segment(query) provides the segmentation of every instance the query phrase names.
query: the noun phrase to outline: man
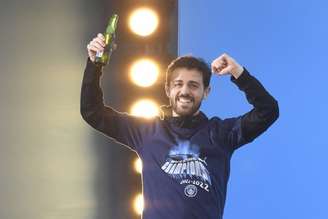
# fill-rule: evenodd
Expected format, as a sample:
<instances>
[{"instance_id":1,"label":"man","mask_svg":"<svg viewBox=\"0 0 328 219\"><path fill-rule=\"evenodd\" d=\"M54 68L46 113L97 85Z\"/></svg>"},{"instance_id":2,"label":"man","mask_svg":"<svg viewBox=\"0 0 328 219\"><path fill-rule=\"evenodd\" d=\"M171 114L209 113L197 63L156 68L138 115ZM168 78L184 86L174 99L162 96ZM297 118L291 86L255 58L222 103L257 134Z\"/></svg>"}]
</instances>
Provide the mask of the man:
<instances>
[{"instance_id":1,"label":"man","mask_svg":"<svg viewBox=\"0 0 328 219\"><path fill-rule=\"evenodd\" d=\"M127 114L118 112L110 107L103 104L103 94L99 85L100 77L102 73L101 68L96 66L93 62L97 51L104 50L104 38L102 34L98 34L87 46L89 59L85 70L81 93L81 113L84 120L96 129L136 152L142 160L143 164L142 180L145 205L143 219L222 219L226 195L226 191L230 168L230 160L234 151L241 146L252 141L263 132L279 117L278 103L250 73L227 54L223 54L212 62L211 69L202 60L189 56L179 57L168 66L166 78L165 91L170 101L170 106L163 108L164 116L155 118L150 120L138 118ZM199 110L202 100L208 97L210 90L209 84L212 71L216 75L230 74L232 82L245 93L248 101L255 108L241 116L222 120L217 117L208 119L204 113Z\"/></svg>"}]
</instances>

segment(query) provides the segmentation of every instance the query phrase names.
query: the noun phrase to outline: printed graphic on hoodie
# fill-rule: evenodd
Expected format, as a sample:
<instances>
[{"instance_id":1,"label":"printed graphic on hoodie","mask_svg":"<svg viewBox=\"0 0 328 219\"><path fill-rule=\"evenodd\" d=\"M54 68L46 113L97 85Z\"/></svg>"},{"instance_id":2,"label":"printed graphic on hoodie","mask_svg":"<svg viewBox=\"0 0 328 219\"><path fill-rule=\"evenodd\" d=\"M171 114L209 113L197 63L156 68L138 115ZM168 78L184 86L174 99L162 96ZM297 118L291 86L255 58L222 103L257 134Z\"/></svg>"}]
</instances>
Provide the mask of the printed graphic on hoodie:
<instances>
[{"instance_id":1,"label":"printed graphic on hoodie","mask_svg":"<svg viewBox=\"0 0 328 219\"><path fill-rule=\"evenodd\" d=\"M196 195L197 191L196 185L208 192L209 190L209 185L211 185L211 180L210 175L207 169L206 157L201 159L198 145L192 144L188 141L181 141L178 145L172 148L167 156L166 161L161 168L165 172L175 179L180 180L180 184L188 184L186 188L185 193L188 197L192 197ZM190 184L195 185L190 187Z\"/></svg>"}]
</instances>

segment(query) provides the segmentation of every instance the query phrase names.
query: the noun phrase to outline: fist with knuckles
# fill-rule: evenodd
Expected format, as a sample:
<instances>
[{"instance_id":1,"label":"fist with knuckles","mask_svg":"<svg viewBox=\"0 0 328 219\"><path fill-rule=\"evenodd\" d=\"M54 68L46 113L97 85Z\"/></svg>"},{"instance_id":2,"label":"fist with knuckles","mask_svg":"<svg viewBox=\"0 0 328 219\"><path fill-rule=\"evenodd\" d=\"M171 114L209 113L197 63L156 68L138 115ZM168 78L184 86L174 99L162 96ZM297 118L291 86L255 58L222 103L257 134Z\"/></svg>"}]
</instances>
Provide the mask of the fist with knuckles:
<instances>
[{"instance_id":1,"label":"fist with knuckles","mask_svg":"<svg viewBox=\"0 0 328 219\"><path fill-rule=\"evenodd\" d=\"M236 79L241 75L244 70L244 68L231 57L228 54L224 53L213 61L211 64L211 68L213 73L217 75L223 75L230 74Z\"/></svg>"}]
</instances>

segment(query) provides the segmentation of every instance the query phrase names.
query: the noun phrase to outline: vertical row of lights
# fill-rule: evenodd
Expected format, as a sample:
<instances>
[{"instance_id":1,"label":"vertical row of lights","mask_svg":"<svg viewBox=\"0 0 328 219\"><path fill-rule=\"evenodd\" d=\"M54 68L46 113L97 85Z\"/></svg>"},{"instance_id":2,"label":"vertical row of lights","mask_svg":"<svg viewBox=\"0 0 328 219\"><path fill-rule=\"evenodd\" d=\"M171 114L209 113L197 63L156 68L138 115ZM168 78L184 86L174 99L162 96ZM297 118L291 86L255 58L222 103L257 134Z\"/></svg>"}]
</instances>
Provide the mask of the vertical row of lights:
<instances>
[{"instance_id":1,"label":"vertical row of lights","mask_svg":"<svg viewBox=\"0 0 328 219\"><path fill-rule=\"evenodd\" d=\"M144 57L135 61L131 64L130 71L130 79L136 86L140 86L142 88L146 88L151 86L155 84L159 76L159 66L156 61L149 57ZM158 27L159 23L159 18L155 11L149 8L142 7L137 9L132 12L129 18L129 26L132 32L142 37L147 37L154 33ZM142 117L149 118L153 117L159 114L159 108L155 101L148 99L141 99L132 105L130 113L133 115ZM134 199L133 207L135 211L138 215L142 214L144 206L144 201L142 193L138 193ZM142 163L140 159L141 158L137 158L134 164L135 171L139 174L143 173L142 172Z\"/></svg>"},{"instance_id":2,"label":"vertical row of lights","mask_svg":"<svg viewBox=\"0 0 328 219\"><path fill-rule=\"evenodd\" d=\"M130 71L130 78L133 83L138 86L145 88L149 87L155 84L159 75L159 67L156 61L149 57L144 57L135 61L131 64ZM158 27L159 23L159 18L155 11L149 8L144 7L136 9L132 12L129 18L129 26L132 32L142 37L147 37L154 33ZM153 117L159 114L159 110L158 106L155 101L148 99L141 99L132 105L130 112L132 115L144 117L149 118Z\"/></svg>"},{"instance_id":3,"label":"vertical row of lights","mask_svg":"<svg viewBox=\"0 0 328 219\"><path fill-rule=\"evenodd\" d=\"M138 193L134 199L133 207L135 211L138 215L141 215L143 211L144 207L144 201L143 196L140 192L139 195ZM134 168L137 173L140 174L142 173L142 162L140 158L137 158L134 163Z\"/></svg>"}]
</instances>

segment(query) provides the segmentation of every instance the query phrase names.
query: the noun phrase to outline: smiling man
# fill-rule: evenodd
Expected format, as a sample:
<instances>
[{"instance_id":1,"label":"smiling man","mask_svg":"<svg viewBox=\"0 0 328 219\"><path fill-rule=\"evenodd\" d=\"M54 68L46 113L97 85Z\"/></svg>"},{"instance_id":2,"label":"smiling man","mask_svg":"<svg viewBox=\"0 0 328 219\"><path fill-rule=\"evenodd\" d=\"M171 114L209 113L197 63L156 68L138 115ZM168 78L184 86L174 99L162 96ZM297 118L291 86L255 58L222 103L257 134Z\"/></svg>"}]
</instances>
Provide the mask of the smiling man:
<instances>
[{"instance_id":1,"label":"smiling man","mask_svg":"<svg viewBox=\"0 0 328 219\"><path fill-rule=\"evenodd\" d=\"M205 86L203 83L202 74L196 69L189 69L182 67L173 71L175 72L171 72L172 76L167 80L166 88L165 86L166 93L170 101L170 105L172 106L172 110L173 116L189 116L198 114L202 99L208 96L210 88ZM183 59L188 60L192 57L185 57L177 61L181 61Z\"/></svg>"},{"instance_id":2,"label":"smiling man","mask_svg":"<svg viewBox=\"0 0 328 219\"><path fill-rule=\"evenodd\" d=\"M104 37L99 33L87 46L89 56L83 79L81 93L81 114L86 122L99 131L136 152L142 160L143 164L142 177L145 206L142 219L221 219L223 215L227 186L230 170L230 160L234 151L240 147L252 141L266 130L279 116L278 103L248 71L227 54L223 54L212 62L211 70L203 60L190 56L183 56L176 59L168 66L166 74L165 91L171 104L162 108L163 116L147 120L116 111L109 106L104 106L102 89L100 87L100 78L103 70L94 64L95 52L104 50ZM210 80L212 72L216 75L231 75L231 80L240 90L244 92L249 103L253 105L253 109L243 115L233 118L221 119L217 117L209 118L199 109L203 99L207 98L210 92Z\"/></svg>"}]
</instances>

